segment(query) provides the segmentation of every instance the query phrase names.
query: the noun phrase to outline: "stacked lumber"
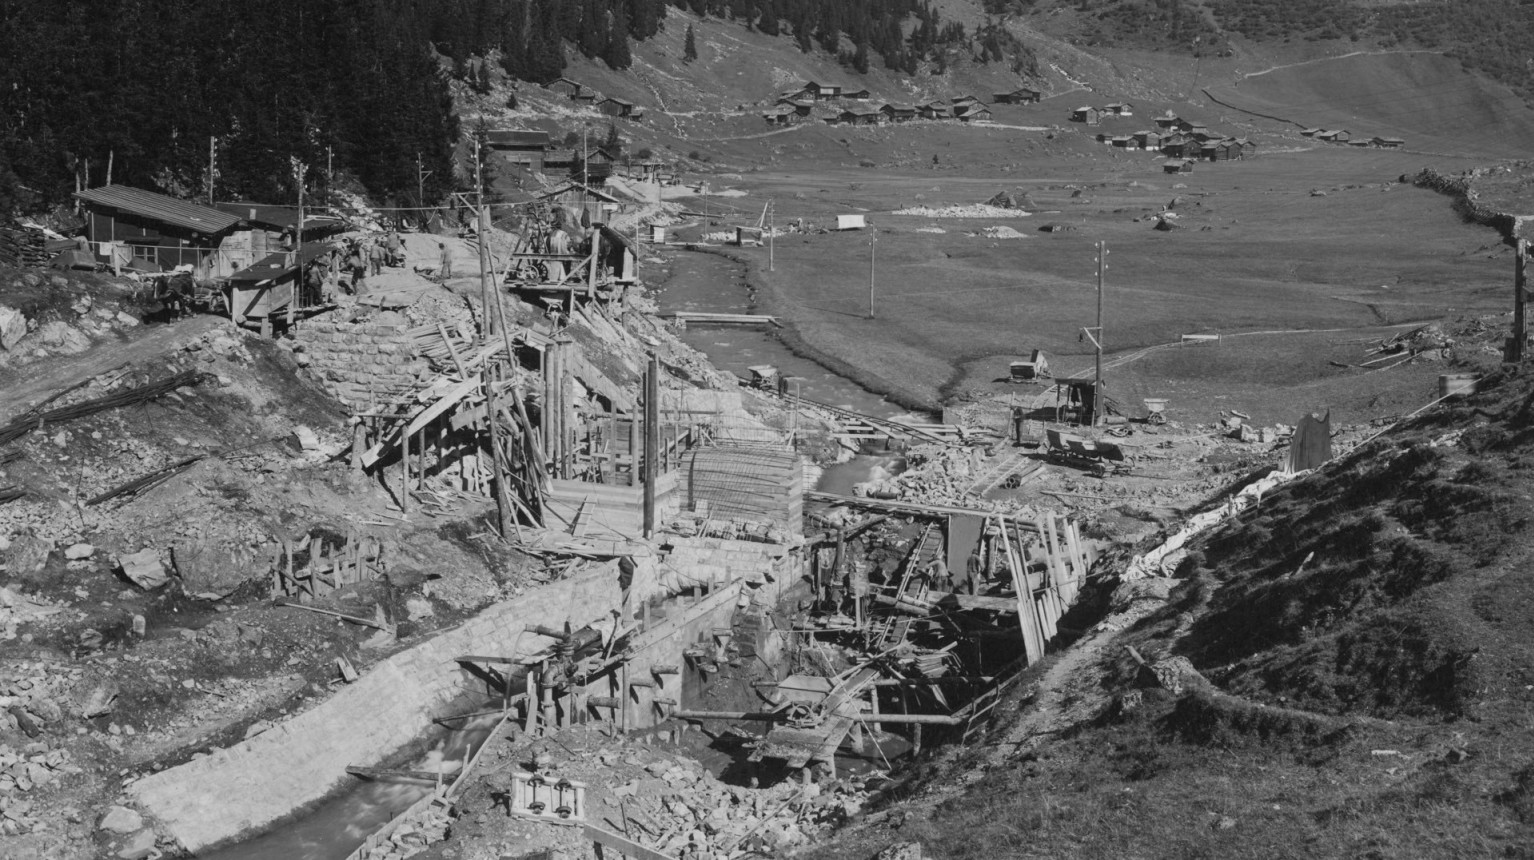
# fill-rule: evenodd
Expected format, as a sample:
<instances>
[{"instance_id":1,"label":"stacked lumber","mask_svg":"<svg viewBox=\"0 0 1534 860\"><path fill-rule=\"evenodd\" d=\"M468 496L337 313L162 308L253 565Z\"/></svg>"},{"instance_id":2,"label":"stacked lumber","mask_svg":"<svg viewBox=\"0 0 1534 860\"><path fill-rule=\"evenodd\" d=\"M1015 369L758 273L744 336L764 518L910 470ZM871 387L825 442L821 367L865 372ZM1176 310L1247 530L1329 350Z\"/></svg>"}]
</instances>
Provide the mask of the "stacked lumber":
<instances>
[{"instance_id":1,"label":"stacked lumber","mask_svg":"<svg viewBox=\"0 0 1534 860\"><path fill-rule=\"evenodd\" d=\"M0 263L14 267L45 267L51 259L46 247L46 236L41 229L17 225L0 227Z\"/></svg>"},{"instance_id":2,"label":"stacked lumber","mask_svg":"<svg viewBox=\"0 0 1534 860\"><path fill-rule=\"evenodd\" d=\"M782 450L718 447L695 449L682 456L680 472L685 500L696 509L698 502L705 502L710 517L774 523L792 534L801 534L803 517L803 468L796 453Z\"/></svg>"}]
</instances>

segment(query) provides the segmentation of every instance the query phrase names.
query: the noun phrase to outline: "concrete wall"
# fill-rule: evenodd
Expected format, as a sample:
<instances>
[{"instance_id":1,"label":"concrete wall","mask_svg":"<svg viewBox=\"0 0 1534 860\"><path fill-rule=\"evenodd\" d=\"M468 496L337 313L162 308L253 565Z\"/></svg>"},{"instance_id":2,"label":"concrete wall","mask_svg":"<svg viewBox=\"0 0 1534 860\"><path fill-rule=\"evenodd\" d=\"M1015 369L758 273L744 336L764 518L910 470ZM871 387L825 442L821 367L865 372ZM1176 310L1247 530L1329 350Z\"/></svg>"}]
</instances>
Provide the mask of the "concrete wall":
<instances>
[{"instance_id":1,"label":"concrete wall","mask_svg":"<svg viewBox=\"0 0 1534 860\"><path fill-rule=\"evenodd\" d=\"M315 320L298 327L294 334L309 369L327 390L352 409L360 411L418 388L423 374L431 374L427 362L416 354L414 339L408 334L405 325L365 325Z\"/></svg>"},{"instance_id":2,"label":"concrete wall","mask_svg":"<svg viewBox=\"0 0 1534 860\"><path fill-rule=\"evenodd\" d=\"M419 736L452 698L477 685L454 659L467 654L529 655L553 643L552 639L523 631L535 623L560 628L568 620L575 629L610 616L620 603L616 564L605 564L491 607L460 625L370 667L359 680L338 690L329 700L253 738L212 755L141 779L127 790L141 808L159 820L189 850L196 851L271 824L304 806L320 800L351 778L343 771L347 765L375 766Z\"/></svg>"}]
</instances>

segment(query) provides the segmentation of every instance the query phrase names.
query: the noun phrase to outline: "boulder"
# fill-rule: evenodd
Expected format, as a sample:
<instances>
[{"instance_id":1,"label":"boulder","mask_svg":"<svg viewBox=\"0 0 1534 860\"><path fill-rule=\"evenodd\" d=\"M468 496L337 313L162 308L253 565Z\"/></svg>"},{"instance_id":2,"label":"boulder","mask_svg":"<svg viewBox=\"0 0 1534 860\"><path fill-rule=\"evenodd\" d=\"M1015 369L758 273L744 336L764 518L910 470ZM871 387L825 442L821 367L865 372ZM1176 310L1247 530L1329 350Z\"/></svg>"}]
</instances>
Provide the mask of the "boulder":
<instances>
[{"instance_id":1,"label":"boulder","mask_svg":"<svg viewBox=\"0 0 1534 860\"><path fill-rule=\"evenodd\" d=\"M125 860L146 860L159 855L156 846L156 837L154 831L150 829L144 829L135 834L124 845L118 852L116 856Z\"/></svg>"},{"instance_id":2,"label":"boulder","mask_svg":"<svg viewBox=\"0 0 1534 860\"><path fill-rule=\"evenodd\" d=\"M125 576L141 588L151 591L166 584L170 577L160 559L158 551L152 548L147 548L138 552L120 557L120 564Z\"/></svg>"},{"instance_id":3,"label":"boulder","mask_svg":"<svg viewBox=\"0 0 1534 860\"><path fill-rule=\"evenodd\" d=\"M12 350L16 343L27 334L27 322L25 317L19 310L6 306L0 305L0 350Z\"/></svg>"},{"instance_id":4,"label":"boulder","mask_svg":"<svg viewBox=\"0 0 1534 860\"><path fill-rule=\"evenodd\" d=\"M80 699L80 714L87 719L111 713L113 709L113 701L117 698L120 688L114 681L104 681L94 687Z\"/></svg>"},{"instance_id":5,"label":"boulder","mask_svg":"<svg viewBox=\"0 0 1534 860\"><path fill-rule=\"evenodd\" d=\"M143 821L141 816L134 810L121 806L111 806L97 825L99 829L122 834L134 833L143 829Z\"/></svg>"},{"instance_id":6,"label":"boulder","mask_svg":"<svg viewBox=\"0 0 1534 860\"><path fill-rule=\"evenodd\" d=\"M71 560L81 560L90 558L95 552L95 547L87 543L77 543L67 548L64 554L66 559Z\"/></svg>"},{"instance_id":7,"label":"boulder","mask_svg":"<svg viewBox=\"0 0 1534 860\"><path fill-rule=\"evenodd\" d=\"M54 549L53 542L28 535L21 535L13 537L9 548L5 553L5 560L10 573L14 575L25 575L35 573L45 566L49 555Z\"/></svg>"},{"instance_id":8,"label":"boulder","mask_svg":"<svg viewBox=\"0 0 1534 860\"><path fill-rule=\"evenodd\" d=\"M123 327L135 327L141 324L139 319L125 312L119 311L115 317L116 322Z\"/></svg>"},{"instance_id":9,"label":"boulder","mask_svg":"<svg viewBox=\"0 0 1534 860\"><path fill-rule=\"evenodd\" d=\"M77 354L90 349L90 340L84 333L59 320L42 325L38 332L38 337L42 344L58 354Z\"/></svg>"},{"instance_id":10,"label":"boulder","mask_svg":"<svg viewBox=\"0 0 1534 860\"><path fill-rule=\"evenodd\" d=\"M891 845L882 850L875 856L875 860L922 860L923 854L923 847L921 842L900 842Z\"/></svg>"},{"instance_id":11,"label":"boulder","mask_svg":"<svg viewBox=\"0 0 1534 860\"><path fill-rule=\"evenodd\" d=\"M301 452L312 452L320 449L320 441L314 430L304 425L295 425L293 432L295 443Z\"/></svg>"}]
</instances>

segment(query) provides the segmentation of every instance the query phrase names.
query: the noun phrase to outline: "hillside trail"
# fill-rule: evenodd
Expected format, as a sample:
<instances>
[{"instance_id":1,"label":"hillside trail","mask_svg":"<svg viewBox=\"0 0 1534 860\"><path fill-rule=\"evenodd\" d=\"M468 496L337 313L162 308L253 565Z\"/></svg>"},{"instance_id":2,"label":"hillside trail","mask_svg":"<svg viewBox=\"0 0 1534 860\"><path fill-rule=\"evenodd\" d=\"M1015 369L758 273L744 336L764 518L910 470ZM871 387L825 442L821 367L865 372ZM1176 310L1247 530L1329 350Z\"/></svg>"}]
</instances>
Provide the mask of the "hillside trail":
<instances>
[{"instance_id":1,"label":"hillside trail","mask_svg":"<svg viewBox=\"0 0 1534 860\"><path fill-rule=\"evenodd\" d=\"M128 363L137 363L154 359L174 348L177 343L192 339L228 324L225 318L209 315L198 315L174 323L145 325L128 333L125 340L101 342L82 353L72 356L60 356L0 375L0 420L6 420L21 414L49 395Z\"/></svg>"},{"instance_id":2,"label":"hillside trail","mask_svg":"<svg viewBox=\"0 0 1534 860\"><path fill-rule=\"evenodd\" d=\"M1240 80L1268 74L1275 71L1358 56L1375 56L1421 54L1443 55L1443 51L1425 50L1409 50L1407 51L1356 51L1329 57L1324 57L1291 63L1275 65L1268 68L1253 72L1242 73Z\"/></svg>"}]
</instances>

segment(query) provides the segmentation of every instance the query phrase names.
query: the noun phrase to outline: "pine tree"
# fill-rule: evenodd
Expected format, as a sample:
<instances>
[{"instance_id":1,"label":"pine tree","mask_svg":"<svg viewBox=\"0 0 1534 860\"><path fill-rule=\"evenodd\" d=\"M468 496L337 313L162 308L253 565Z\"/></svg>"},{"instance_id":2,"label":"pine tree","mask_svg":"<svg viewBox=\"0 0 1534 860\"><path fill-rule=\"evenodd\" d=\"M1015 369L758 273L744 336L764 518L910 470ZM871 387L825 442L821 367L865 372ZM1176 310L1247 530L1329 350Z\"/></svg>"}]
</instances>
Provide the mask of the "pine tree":
<instances>
[{"instance_id":1,"label":"pine tree","mask_svg":"<svg viewBox=\"0 0 1534 860\"><path fill-rule=\"evenodd\" d=\"M684 48L684 62L690 63L698 59L698 55L693 26L689 24L685 35Z\"/></svg>"}]
</instances>

